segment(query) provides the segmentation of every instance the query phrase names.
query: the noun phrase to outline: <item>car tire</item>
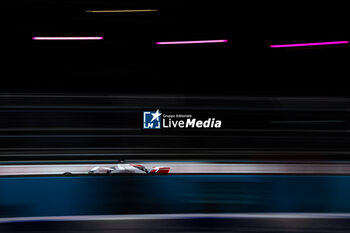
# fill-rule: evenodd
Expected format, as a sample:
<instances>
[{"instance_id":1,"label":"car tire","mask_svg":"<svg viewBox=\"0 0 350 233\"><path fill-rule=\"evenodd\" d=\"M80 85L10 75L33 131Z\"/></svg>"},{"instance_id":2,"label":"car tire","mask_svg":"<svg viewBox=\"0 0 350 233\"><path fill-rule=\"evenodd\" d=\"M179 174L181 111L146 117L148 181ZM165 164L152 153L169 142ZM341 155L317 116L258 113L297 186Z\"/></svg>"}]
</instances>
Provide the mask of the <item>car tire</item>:
<instances>
[{"instance_id":1,"label":"car tire","mask_svg":"<svg viewBox=\"0 0 350 233\"><path fill-rule=\"evenodd\" d=\"M62 175L67 176L71 176L73 174L70 172L66 172Z\"/></svg>"}]
</instances>

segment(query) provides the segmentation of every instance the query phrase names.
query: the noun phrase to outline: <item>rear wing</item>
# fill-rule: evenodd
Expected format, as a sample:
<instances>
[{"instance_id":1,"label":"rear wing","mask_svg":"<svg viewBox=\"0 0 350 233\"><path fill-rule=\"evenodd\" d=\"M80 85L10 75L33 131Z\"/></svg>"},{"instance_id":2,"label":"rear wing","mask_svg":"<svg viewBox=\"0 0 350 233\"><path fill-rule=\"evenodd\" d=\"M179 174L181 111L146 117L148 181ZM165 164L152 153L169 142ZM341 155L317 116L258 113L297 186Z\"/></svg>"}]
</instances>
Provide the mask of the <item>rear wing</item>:
<instances>
[{"instance_id":1,"label":"rear wing","mask_svg":"<svg viewBox=\"0 0 350 233\"><path fill-rule=\"evenodd\" d=\"M149 173L154 174L168 174L170 171L170 167L152 167L152 168Z\"/></svg>"}]
</instances>

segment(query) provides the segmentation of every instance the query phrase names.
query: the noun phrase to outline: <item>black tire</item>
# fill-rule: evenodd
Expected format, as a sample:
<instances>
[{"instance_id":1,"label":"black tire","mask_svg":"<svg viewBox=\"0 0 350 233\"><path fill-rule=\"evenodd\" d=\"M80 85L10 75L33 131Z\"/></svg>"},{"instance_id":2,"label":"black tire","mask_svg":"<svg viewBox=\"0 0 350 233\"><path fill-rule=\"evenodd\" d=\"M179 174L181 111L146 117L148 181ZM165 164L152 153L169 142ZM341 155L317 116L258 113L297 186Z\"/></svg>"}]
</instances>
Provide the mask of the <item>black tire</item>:
<instances>
[{"instance_id":1,"label":"black tire","mask_svg":"<svg viewBox=\"0 0 350 233\"><path fill-rule=\"evenodd\" d=\"M66 172L62 175L67 176L71 176L73 174L70 172Z\"/></svg>"}]
</instances>

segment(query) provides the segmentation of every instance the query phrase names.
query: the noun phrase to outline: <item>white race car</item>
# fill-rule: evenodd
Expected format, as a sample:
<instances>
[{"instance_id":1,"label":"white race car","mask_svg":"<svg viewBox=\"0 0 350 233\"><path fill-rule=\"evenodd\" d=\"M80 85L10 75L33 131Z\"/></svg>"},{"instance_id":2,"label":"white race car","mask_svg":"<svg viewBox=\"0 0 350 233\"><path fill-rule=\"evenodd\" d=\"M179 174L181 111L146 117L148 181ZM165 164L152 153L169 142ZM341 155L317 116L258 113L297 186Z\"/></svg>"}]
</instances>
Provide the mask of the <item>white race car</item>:
<instances>
[{"instance_id":1,"label":"white race car","mask_svg":"<svg viewBox=\"0 0 350 233\"><path fill-rule=\"evenodd\" d=\"M92 175L95 174L128 174L126 173L133 174L168 174L171 168L167 167L152 167L152 169L148 170L145 166L137 164L126 164L122 162L123 163L119 163L115 166L110 167L98 166L97 166L91 169L91 170L87 173ZM72 175L72 173L70 172L65 172L64 175Z\"/></svg>"}]
</instances>

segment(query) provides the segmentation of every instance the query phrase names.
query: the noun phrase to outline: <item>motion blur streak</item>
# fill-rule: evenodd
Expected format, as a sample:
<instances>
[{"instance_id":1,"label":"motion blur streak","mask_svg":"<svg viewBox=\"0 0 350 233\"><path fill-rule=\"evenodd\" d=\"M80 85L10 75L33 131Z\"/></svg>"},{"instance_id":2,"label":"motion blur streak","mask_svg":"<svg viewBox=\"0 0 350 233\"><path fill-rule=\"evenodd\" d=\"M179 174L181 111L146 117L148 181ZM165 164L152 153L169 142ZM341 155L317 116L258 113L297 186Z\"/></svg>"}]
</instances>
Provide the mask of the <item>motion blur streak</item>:
<instances>
[{"instance_id":1,"label":"motion blur streak","mask_svg":"<svg viewBox=\"0 0 350 233\"><path fill-rule=\"evenodd\" d=\"M199 40L197 41L179 41L163 42L156 42L156 44L161 45L169 45L186 44L195 44L212 43L225 43L229 41L227 40Z\"/></svg>"},{"instance_id":2,"label":"motion blur streak","mask_svg":"<svg viewBox=\"0 0 350 233\"><path fill-rule=\"evenodd\" d=\"M103 40L103 37L33 37L33 40Z\"/></svg>"},{"instance_id":3,"label":"motion blur streak","mask_svg":"<svg viewBox=\"0 0 350 233\"><path fill-rule=\"evenodd\" d=\"M94 216L80 217L73 217L71 221L69 217L56 220L34 220L32 221L23 219L23 222L7 222L0 225L0 229L4 232L53 232L57 233L84 232L101 232L108 233L123 232L127 233L146 232L167 232L171 233L178 232L221 232L250 233L261 232L277 233L286 232L290 233L313 232L321 232L348 233L350 229L348 216L305 214L286 215L281 218L277 215L262 214L256 215L222 215L218 214L204 215L190 214L192 215L167 215L161 216L157 215L149 216L104 216L98 217ZM81 220L73 220L75 219L83 219Z\"/></svg>"},{"instance_id":4,"label":"motion blur streak","mask_svg":"<svg viewBox=\"0 0 350 233\"><path fill-rule=\"evenodd\" d=\"M313 213L247 213L243 214L143 214L137 215L133 214L127 215L95 215L73 216L57 216L35 217L2 218L0 218L0 223L22 222L39 221L58 221L56 222L65 221L103 221L114 220L118 221L129 220L157 220L176 219L213 218L232 219L236 218L243 219L252 219L256 218L263 219L295 219L299 218L308 219L330 219L335 218L346 219L350 219L350 214L335 214Z\"/></svg>"},{"instance_id":5,"label":"motion blur streak","mask_svg":"<svg viewBox=\"0 0 350 233\"><path fill-rule=\"evenodd\" d=\"M155 12L159 10L155 9L143 9L141 10L88 10L85 12L90 13L130 13L147 12Z\"/></svg>"},{"instance_id":6,"label":"motion blur streak","mask_svg":"<svg viewBox=\"0 0 350 233\"><path fill-rule=\"evenodd\" d=\"M119 94L103 95L83 93L75 94L57 92L40 94L30 93L5 93L0 95L0 145L0 157L2 161L45 160L80 160L82 164L84 160L116 160L122 157L127 160L186 160L190 159L213 160L240 160L253 163L262 159L272 161L298 160L349 161L350 149L348 136L350 131L348 122L349 118L350 97L289 97L267 96L257 97L206 95L142 94ZM163 114L176 113L189 114L198 119L216 118L222 120L224 125L222 129L205 129L197 130L181 129L153 131L142 130L142 112L160 108Z\"/></svg>"},{"instance_id":7,"label":"motion blur streak","mask_svg":"<svg viewBox=\"0 0 350 233\"><path fill-rule=\"evenodd\" d=\"M347 121L341 120L326 120L328 121L324 120L326 121L271 121L271 124L310 124L327 123L344 123Z\"/></svg>"},{"instance_id":8,"label":"motion blur streak","mask_svg":"<svg viewBox=\"0 0 350 233\"><path fill-rule=\"evenodd\" d=\"M308 164L296 163L290 163L260 164L256 163L246 164L219 164L211 163L189 162L165 162L161 163L157 162L136 162L141 163L149 169L153 166L164 167L171 167L170 173L175 174L280 174L291 175L298 174L313 175L317 174L330 175L350 175L350 164L328 164L312 163ZM73 174L86 174L91 169L96 166L109 167L116 166L112 163L101 163L97 164L78 164L32 165L8 165L0 166L0 176L15 176L38 175L61 175L66 172L70 172Z\"/></svg>"},{"instance_id":9,"label":"motion blur streak","mask_svg":"<svg viewBox=\"0 0 350 233\"><path fill-rule=\"evenodd\" d=\"M104 175L86 176L0 177L0 183L1 190L0 197L0 218L13 218L51 216L64 216L129 215L155 215L163 214L167 215L178 214L213 214L212 218L217 214L226 214L285 213L293 214L304 213L341 214L350 213L350 204L348 200L350 193L350 177L339 175L335 176L313 175L226 175L220 174L202 175L173 175L156 176L148 175L118 175L108 176Z\"/></svg>"},{"instance_id":10,"label":"motion blur streak","mask_svg":"<svg viewBox=\"0 0 350 233\"><path fill-rule=\"evenodd\" d=\"M349 44L349 41L336 41L332 42L326 42L310 43L292 44L274 45L269 46L272 48L283 48L296 47L300 47L317 46L332 45L345 44Z\"/></svg>"}]
</instances>

